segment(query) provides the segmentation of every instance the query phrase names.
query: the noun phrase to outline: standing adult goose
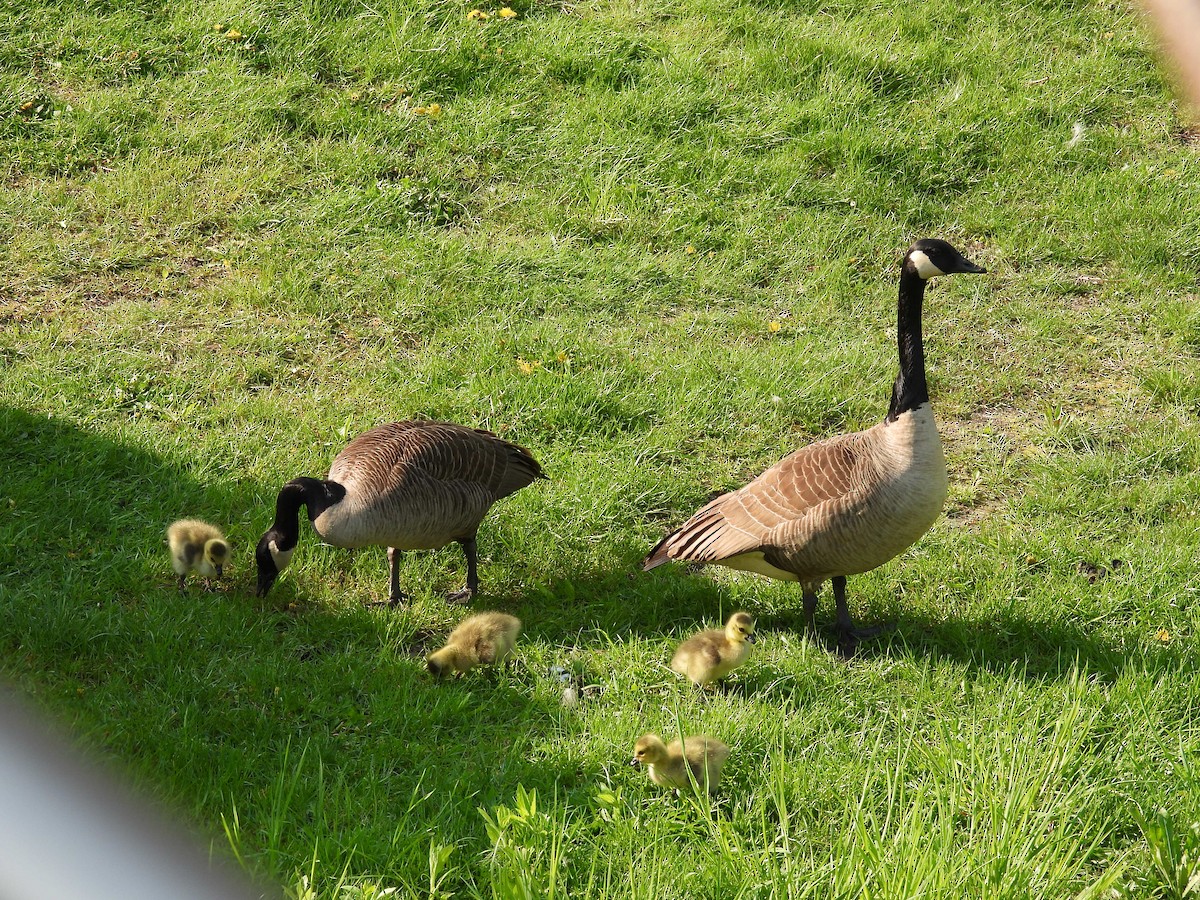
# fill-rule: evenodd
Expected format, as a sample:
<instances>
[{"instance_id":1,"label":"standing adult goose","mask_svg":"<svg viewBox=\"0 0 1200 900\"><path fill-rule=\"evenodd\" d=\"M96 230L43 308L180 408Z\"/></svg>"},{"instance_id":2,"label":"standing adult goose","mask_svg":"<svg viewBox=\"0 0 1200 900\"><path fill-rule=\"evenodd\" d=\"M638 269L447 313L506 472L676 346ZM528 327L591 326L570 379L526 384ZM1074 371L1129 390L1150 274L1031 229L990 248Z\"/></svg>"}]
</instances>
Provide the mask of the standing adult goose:
<instances>
[{"instance_id":1,"label":"standing adult goose","mask_svg":"<svg viewBox=\"0 0 1200 900\"><path fill-rule=\"evenodd\" d=\"M541 467L528 450L484 430L433 421L406 421L379 426L356 437L335 458L326 479L297 478L284 485L277 498L275 520L256 547L257 595L264 598L278 576L289 563L298 541L300 505L306 506L311 525L325 542L341 548L387 545L390 570L389 606L406 599L399 586L399 551L438 548L452 542L460 543L467 561L466 586L448 599L466 603L478 592L476 533L492 504L544 476Z\"/></svg>"},{"instance_id":2,"label":"standing adult goose","mask_svg":"<svg viewBox=\"0 0 1200 900\"><path fill-rule=\"evenodd\" d=\"M856 629L846 604L846 577L873 569L898 555L928 530L941 511L947 489L946 466L928 395L921 328L923 297L928 280L939 275L986 272L945 241L925 238L914 243L905 255L899 278L898 327L899 370L886 419L867 430L828 438L794 452L742 488L717 497L659 543L643 562L646 571L671 560L719 564L801 584L805 622L813 628L819 586L831 579L837 608L836 629L842 646L851 646L872 631Z\"/></svg>"}]
</instances>

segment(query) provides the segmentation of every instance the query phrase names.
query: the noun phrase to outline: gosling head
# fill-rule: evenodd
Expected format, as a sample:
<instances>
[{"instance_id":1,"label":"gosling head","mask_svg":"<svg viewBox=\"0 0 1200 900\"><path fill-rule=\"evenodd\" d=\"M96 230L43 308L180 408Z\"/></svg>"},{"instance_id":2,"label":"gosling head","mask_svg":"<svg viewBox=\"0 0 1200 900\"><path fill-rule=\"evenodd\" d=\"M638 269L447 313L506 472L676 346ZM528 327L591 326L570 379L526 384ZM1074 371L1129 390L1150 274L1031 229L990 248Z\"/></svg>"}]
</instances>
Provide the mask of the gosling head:
<instances>
[{"instance_id":1,"label":"gosling head","mask_svg":"<svg viewBox=\"0 0 1200 900\"><path fill-rule=\"evenodd\" d=\"M927 238L916 241L910 248L905 259L904 268L913 272L925 281L937 276L960 273L986 273L986 269L965 258L960 252L947 242L939 239Z\"/></svg>"},{"instance_id":2,"label":"gosling head","mask_svg":"<svg viewBox=\"0 0 1200 900\"><path fill-rule=\"evenodd\" d=\"M725 634L728 640L737 643L746 642L752 644L756 644L756 630L754 617L748 613L740 611L733 614L726 623Z\"/></svg>"},{"instance_id":3,"label":"gosling head","mask_svg":"<svg viewBox=\"0 0 1200 900\"><path fill-rule=\"evenodd\" d=\"M426 661L428 672L438 679L454 674L464 673L471 668L473 661L469 659L454 646L447 646L430 654Z\"/></svg>"},{"instance_id":4,"label":"gosling head","mask_svg":"<svg viewBox=\"0 0 1200 900\"><path fill-rule=\"evenodd\" d=\"M667 748L663 741L656 735L648 733L640 737L635 744L634 753L629 765L639 770L643 765L654 765L663 762L667 757Z\"/></svg>"},{"instance_id":5,"label":"gosling head","mask_svg":"<svg viewBox=\"0 0 1200 900\"><path fill-rule=\"evenodd\" d=\"M230 546L226 540L214 537L206 542L204 548L204 562L206 567L216 574L217 579L222 577L224 567L228 561L231 551Z\"/></svg>"},{"instance_id":6,"label":"gosling head","mask_svg":"<svg viewBox=\"0 0 1200 900\"><path fill-rule=\"evenodd\" d=\"M257 545L255 553L257 569L257 586L256 593L258 597L265 597L281 572L287 567L295 548L280 550L278 542L282 540L282 535L273 529L264 534Z\"/></svg>"}]
</instances>

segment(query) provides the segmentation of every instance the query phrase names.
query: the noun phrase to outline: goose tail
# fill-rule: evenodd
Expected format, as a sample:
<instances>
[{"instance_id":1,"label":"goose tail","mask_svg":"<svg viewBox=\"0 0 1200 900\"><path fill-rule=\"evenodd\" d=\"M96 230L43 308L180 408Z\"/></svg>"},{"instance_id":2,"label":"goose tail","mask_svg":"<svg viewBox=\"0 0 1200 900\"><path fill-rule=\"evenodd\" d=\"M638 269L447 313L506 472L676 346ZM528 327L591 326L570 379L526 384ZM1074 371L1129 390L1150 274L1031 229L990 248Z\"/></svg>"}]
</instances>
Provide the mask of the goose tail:
<instances>
[{"instance_id":1,"label":"goose tail","mask_svg":"<svg viewBox=\"0 0 1200 900\"><path fill-rule=\"evenodd\" d=\"M642 562L642 571L649 571L671 560L668 550L668 543L675 537L678 532L673 532L662 539L649 553Z\"/></svg>"}]
</instances>

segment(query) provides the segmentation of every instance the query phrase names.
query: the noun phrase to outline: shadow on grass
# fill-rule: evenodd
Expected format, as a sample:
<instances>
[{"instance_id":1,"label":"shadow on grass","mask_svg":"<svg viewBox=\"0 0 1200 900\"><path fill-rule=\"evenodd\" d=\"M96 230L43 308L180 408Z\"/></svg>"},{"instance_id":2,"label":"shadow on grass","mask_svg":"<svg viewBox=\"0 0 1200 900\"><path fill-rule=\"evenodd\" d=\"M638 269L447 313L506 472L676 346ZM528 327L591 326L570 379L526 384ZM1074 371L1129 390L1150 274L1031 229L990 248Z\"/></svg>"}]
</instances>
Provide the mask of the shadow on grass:
<instances>
[{"instance_id":1,"label":"shadow on grass","mask_svg":"<svg viewBox=\"0 0 1200 900\"><path fill-rule=\"evenodd\" d=\"M412 633L372 611L306 606L294 612L259 602L238 588L179 595L171 572L163 532L171 519L188 514L223 522L241 522L253 497L273 495L273 489L217 478L206 484L181 464L68 423L0 406L0 589L0 671L69 725L84 745L122 761L133 776L216 837L221 822L236 819L240 849L276 878L299 871L318 854L326 864L364 853L375 865L412 871L427 867L431 835L481 835L479 808L510 802L519 783L552 792L556 773L529 760L525 736L549 729L556 712L515 674L472 675L451 684L436 684L410 649ZM234 529L235 565L240 586L251 555Z\"/></svg>"},{"instance_id":2,"label":"shadow on grass","mask_svg":"<svg viewBox=\"0 0 1200 900\"><path fill-rule=\"evenodd\" d=\"M858 624L867 628L883 626L883 633L862 640L850 654L840 648L832 624L832 602L826 586L817 616L817 633L807 637L827 653L852 662L899 656L949 660L995 673L1008 672L1019 666L1030 679L1068 677L1078 668L1113 679L1129 668L1187 670L1197 669L1197 660L1180 645L1147 645L1143 635L1090 628L1087 624L1022 616L1016 609L984 618L948 620L919 615L902 607L894 620L865 619ZM588 609L590 592L614 590L625 599L623 616L630 622L630 630L646 633L669 633L681 624L687 631L704 621L716 624L741 605L756 615L759 632L787 632L798 638L806 634L799 587L795 587L795 605L781 605L777 591L765 609L756 609L743 599L733 604L718 585L679 566L642 574L636 560L630 559L631 573L618 571L574 583L575 592L584 599L573 606L576 611ZM622 581L631 583L623 592Z\"/></svg>"},{"instance_id":3,"label":"shadow on grass","mask_svg":"<svg viewBox=\"0 0 1200 900\"><path fill-rule=\"evenodd\" d=\"M1140 634L1103 632L1066 620L1053 621L1025 617L1009 612L986 619L940 621L908 614L902 617L895 632L877 641L864 643L859 650L863 657L900 654L947 660L996 673L1011 673L1016 667L1029 680L1070 677L1079 669L1113 681L1128 669L1140 671L1195 671L1198 664L1193 655L1178 645L1148 645Z\"/></svg>"}]
</instances>

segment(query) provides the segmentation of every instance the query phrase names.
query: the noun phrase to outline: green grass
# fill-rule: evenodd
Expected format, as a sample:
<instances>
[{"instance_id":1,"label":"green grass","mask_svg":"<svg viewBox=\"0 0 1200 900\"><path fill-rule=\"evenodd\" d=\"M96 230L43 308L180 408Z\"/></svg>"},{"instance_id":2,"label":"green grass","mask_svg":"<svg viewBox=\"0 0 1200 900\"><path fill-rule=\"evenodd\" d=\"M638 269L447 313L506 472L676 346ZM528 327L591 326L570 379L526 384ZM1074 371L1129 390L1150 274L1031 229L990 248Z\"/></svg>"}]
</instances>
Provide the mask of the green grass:
<instances>
[{"instance_id":1,"label":"green grass","mask_svg":"<svg viewBox=\"0 0 1200 900\"><path fill-rule=\"evenodd\" d=\"M6 3L0 79L0 671L213 841L299 898L448 897L1193 897L1200 849L1198 522L1200 487L1200 163L1192 120L1177 105L1138 10L1126 2L735 3L515 2L516 19L467 20L471 4L142 2ZM645 550L714 492L737 485L803 442L880 419L894 372L895 268L908 242L945 236L990 270L986 277L937 282L925 303L930 379L952 474L947 514L910 552L849 584L855 617L899 625L848 663L801 631L796 588L729 572L636 571ZM403 576L415 602L399 612L363 608L388 590L382 549L347 557L308 538L267 602L253 599L252 549L284 480L322 473L347 438L382 421L423 415L491 428L530 447L552 477L497 505L481 532L483 594L475 605L519 614L526 628L514 667L439 686L423 675L423 656L462 614L440 599L463 578L458 549L409 556ZM705 731L733 745L726 783L711 809L660 791L626 765L637 735ZM664 665L676 640L739 607L758 613L763 641L726 693L704 698L678 684ZM185 514L222 522L236 546L231 578L218 593L177 596L162 537L167 523ZM602 693L562 708L550 666L568 665Z\"/></svg>"}]
</instances>

